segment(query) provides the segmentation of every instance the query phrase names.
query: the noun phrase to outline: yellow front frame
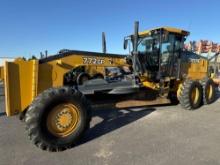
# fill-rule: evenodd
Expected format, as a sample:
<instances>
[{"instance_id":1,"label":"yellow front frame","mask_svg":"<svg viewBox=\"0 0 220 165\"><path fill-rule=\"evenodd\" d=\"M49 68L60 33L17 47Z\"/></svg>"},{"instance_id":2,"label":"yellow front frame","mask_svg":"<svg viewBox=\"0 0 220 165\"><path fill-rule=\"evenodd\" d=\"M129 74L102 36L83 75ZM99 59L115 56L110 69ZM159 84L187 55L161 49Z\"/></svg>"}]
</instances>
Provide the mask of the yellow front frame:
<instances>
[{"instance_id":1,"label":"yellow front frame","mask_svg":"<svg viewBox=\"0 0 220 165\"><path fill-rule=\"evenodd\" d=\"M64 75L69 71L74 68L82 65L86 67L89 72L99 71L103 71L103 67L112 67L127 66L125 57L119 57L111 55L101 55L93 56L89 57L83 54L81 55L76 55L72 54L72 55L61 57L60 58L41 63L37 60L31 60L27 61L22 59L17 59L13 62L5 62L4 71L5 98L6 108L6 112L7 116L11 116L21 112L22 112L29 107L35 97L40 93L49 88L54 87L58 87L63 86L64 80ZM103 62L99 64L84 64L84 58L96 58L96 60L103 60Z\"/></svg>"}]
</instances>

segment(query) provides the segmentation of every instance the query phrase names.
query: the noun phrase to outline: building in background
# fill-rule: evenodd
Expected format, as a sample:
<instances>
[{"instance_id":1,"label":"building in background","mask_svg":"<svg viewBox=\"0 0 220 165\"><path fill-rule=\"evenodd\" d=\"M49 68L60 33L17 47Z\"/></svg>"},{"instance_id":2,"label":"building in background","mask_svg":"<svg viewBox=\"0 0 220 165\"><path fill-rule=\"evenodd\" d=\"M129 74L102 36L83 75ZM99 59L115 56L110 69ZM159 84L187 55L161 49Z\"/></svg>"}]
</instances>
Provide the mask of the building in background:
<instances>
[{"instance_id":1,"label":"building in background","mask_svg":"<svg viewBox=\"0 0 220 165\"><path fill-rule=\"evenodd\" d=\"M185 49L187 50L195 53L205 57L209 59L211 59L212 57L212 60L210 60L210 67L215 68L217 72L220 72L220 44L216 43L212 41L206 40L201 40L199 41L190 41L190 42L185 44ZM219 55L214 58L213 58L215 55Z\"/></svg>"}]
</instances>

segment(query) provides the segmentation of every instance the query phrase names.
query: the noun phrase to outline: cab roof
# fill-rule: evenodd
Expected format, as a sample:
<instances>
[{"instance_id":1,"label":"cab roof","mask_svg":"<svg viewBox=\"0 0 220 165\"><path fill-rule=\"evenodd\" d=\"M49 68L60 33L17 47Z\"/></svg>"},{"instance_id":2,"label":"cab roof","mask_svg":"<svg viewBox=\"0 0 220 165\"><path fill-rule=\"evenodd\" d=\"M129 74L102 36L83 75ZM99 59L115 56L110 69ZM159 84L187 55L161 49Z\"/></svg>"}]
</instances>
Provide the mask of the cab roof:
<instances>
[{"instance_id":1,"label":"cab roof","mask_svg":"<svg viewBox=\"0 0 220 165\"><path fill-rule=\"evenodd\" d=\"M183 36L187 36L191 33L190 32L180 29L172 27L158 27L160 28L156 28L148 30L141 32L139 32L140 37L141 36L145 36L152 35L150 34L154 31L158 31L163 30L167 31L171 33L179 34Z\"/></svg>"}]
</instances>

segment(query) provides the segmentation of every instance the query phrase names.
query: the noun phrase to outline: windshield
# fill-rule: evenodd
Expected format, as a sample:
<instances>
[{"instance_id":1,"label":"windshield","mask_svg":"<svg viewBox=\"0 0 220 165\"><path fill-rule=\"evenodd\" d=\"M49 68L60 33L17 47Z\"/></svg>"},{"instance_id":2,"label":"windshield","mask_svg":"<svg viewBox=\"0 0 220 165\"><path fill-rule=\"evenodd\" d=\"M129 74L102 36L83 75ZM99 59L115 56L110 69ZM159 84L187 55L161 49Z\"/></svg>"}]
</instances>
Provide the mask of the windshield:
<instances>
[{"instance_id":1,"label":"windshield","mask_svg":"<svg viewBox=\"0 0 220 165\"><path fill-rule=\"evenodd\" d=\"M158 47L159 45L159 41L158 43L156 39L149 36L150 37L141 38L139 39L138 50L140 53L150 53L156 49L160 48Z\"/></svg>"},{"instance_id":2,"label":"windshield","mask_svg":"<svg viewBox=\"0 0 220 165\"><path fill-rule=\"evenodd\" d=\"M148 37L141 38L139 39L138 48L137 48L140 55L139 57L142 62L142 63L147 70L157 71L159 66L159 37L157 37L155 36L154 38L150 36L146 36Z\"/></svg>"}]
</instances>

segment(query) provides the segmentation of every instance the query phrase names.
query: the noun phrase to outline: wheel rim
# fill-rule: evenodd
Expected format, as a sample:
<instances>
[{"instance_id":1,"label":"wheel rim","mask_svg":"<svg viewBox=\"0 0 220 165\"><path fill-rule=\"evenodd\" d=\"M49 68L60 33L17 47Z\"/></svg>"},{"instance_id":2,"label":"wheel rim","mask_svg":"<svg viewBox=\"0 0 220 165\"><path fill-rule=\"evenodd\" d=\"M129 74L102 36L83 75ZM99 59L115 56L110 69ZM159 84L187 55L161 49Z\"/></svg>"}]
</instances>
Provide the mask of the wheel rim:
<instances>
[{"instance_id":1,"label":"wheel rim","mask_svg":"<svg viewBox=\"0 0 220 165\"><path fill-rule=\"evenodd\" d=\"M198 102L199 98L199 91L198 87L194 87L196 88L193 88L191 95L191 99L194 105L195 104Z\"/></svg>"},{"instance_id":2,"label":"wheel rim","mask_svg":"<svg viewBox=\"0 0 220 165\"><path fill-rule=\"evenodd\" d=\"M61 104L52 109L52 110L49 114L47 120L47 127L50 133L57 137L65 137L73 133L76 129L80 119L79 112L78 108L72 104Z\"/></svg>"},{"instance_id":3,"label":"wheel rim","mask_svg":"<svg viewBox=\"0 0 220 165\"><path fill-rule=\"evenodd\" d=\"M177 91L177 98L179 99L181 95L183 85L181 84L180 84Z\"/></svg>"},{"instance_id":4,"label":"wheel rim","mask_svg":"<svg viewBox=\"0 0 220 165\"><path fill-rule=\"evenodd\" d=\"M210 84L209 84L206 90L206 94L207 94L209 100L212 98L213 94L213 86Z\"/></svg>"}]
</instances>

